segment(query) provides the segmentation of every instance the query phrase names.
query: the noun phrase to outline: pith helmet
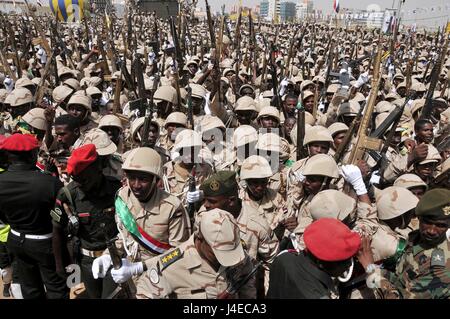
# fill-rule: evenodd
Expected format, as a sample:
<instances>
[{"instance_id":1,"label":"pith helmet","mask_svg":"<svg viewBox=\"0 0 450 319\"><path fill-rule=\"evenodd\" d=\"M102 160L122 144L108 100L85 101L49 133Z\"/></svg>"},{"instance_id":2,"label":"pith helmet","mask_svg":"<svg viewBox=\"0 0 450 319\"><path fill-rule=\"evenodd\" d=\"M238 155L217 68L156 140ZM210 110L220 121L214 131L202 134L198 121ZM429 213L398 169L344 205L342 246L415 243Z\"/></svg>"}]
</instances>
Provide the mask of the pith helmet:
<instances>
[{"instance_id":1,"label":"pith helmet","mask_svg":"<svg viewBox=\"0 0 450 319\"><path fill-rule=\"evenodd\" d=\"M84 91L78 91L73 94L68 103L68 107L70 105L81 105L85 107L88 111L91 111L91 104L92 100L90 96L85 94Z\"/></svg>"},{"instance_id":2,"label":"pith helmet","mask_svg":"<svg viewBox=\"0 0 450 319\"><path fill-rule=\"evenodd\" d=\"M267 151L275 152L280 153L281 151L280 144L281 146L281 141L280 136L274 133L266 133L259 135L259 137L256 146L257 149Z\"/></svg>"},{"instance_id":3,"label":"pith helmet","mask_svg":"<svg viewBox=\"0 0 450 319\"><path fill-rule=\"evenodd\" d=\"M330 155L324 154L316 154L308 159L306 163L303 171L303 175L307 176L308 175L316 175L327 176L333 178L339 178L339 170L337 165L334 159Z\"/></svg>"},{"instance_id":4,"label":"pith helmet","mask_svg":"<svg viewBox=\"0 0 450 319\"><path fill-rule=\"evenodd\" d=\"M400 176L394 181L393 187L394 186L402 187L408 189L416 187L425 187L426 190L429 186L418 176L414 174L404 174Z\"/></svg>"},{"instance_id":5,"label":"pith helmet","mask_svg":"<svg viewBox=\"0 0 450 319\"><path fill-rule=\"evenodd\" d=\"M356 201L351 197L339 191L332 189L319 192L312 200L310 204L310 212L313 219L316 220L322 218L334 218L338 219L342 221L353 212L356 208Z\"/></svg>"},{"instance_id":6,"label":"pith helmet","mask_svg":"<svg viewBox=\"0 0 450 319\"><path fill-rule=\"evenodd\" d=\"M93 128L86 133L83 138L82 145L90 144L94 144L96 146L97 152L100 156L110 155L117 151L117 147L111 140L106 132L98 128Z\"/></svg>"},{"instance_id":7,"label":"pith helmet","mask_svg":"<svg viewBox=\"0 0 450 319\"><path fill-rule=\"evenodd\" d=\"M28 103L32 103L33 101L33 96L31 92L27 89L23 87L18 87L20 88L15 89L9 94L5 100L5 104L9 104L11 107L20 106Z\"/></svg>"},{"instance_id":8,"label":"pith helmet","mask_svg":"<svg viewBox=\"0 0 450 319\"><path fill-rule=\"evenodd\" d=\"M121 121L118 117L112 114L110 114L103 116L100 120L99 125L98 127L100 128L110 126L117 127L122 130L123 129Z\"/></svg>"},{"instance_id":9,"label":"pith helmet","mask_svg":"<svg viewBox=\"0 0 450 319\"><path fill-rule=\"evenodd\" d=\"M334 123L328 127L328 130L333 138L337 133L341 132L348 131L349 127L345 124L341 122L336 122Z\"/></svg>"},{"instance_id":10,"label":"pith helmet","mask_svg":"<svg viewBox=\"0 0 450 319\"><path fill-rule=\"evenodd\" d=\"M314 126L305 130L304 145L304 146L310 143L315 142L327 142L332 143L333 141L332 137L329 131L325 127L321 126Z\"/></svg>"},{"instance_id":11,"label":"pith helmet","mask_svg":"<svg viewBox=\"0 0 450 319\"><path fill-rule=\"evenodd\" d=\"M268 116L275 118L279 123L280 119L280 114L277 108L276 108L272 106L267 106L262 108L257 117L257 121L258 120L263 117L270 117Z\"/></svg>"},{"instance_id":12,"label":"pith helmet","mask_svg":"<svg viewBox=\"0 0 450 319\"><path fill-rule=\"evenodd\" d=\"M54 89L52 93L53 100L57 103L59 103L66 99L69 95L73 93L74 91L73 89L67 86L63 85L60 85L55 88Z\"/></svg>"},{"instance_id":13,"label":"pith helmet","mask_svg":"<svg viewBox=\"0 0 450 319\"><path fill-rule=\"evenodd\" d=\"M396 186L392 186L382 190L376 199L377 208L378 212L378 216L380 220L388 220L399 216L413 209L417 206L419 200L414 194L405 188Z\"/></svg>"},{"instance_id":14,"label":"pith helmet","mask_svg":"<svg viewBox=\"0 0 450 319\"><path fill-rule=\"evenodd\" d=\"M144 124L145 120L145 117L139 117L134 120L131 125L130 131L133 140L135 141L139 141L138 136L137 136L140 129ZM159 132L159 125L156 121L152 120L151 121L152 124L157 126Z\"/></svg>"},{"instance_id":15,"label":"pith helmet","mask_svg":"<svg viewBox=\"0 0 450 319\"><path fill-rule=\"evenodd\" d=\"M122 170L135 171L139 171L146 172L161 178L162 168L161 156L154 150L150 148L146 147L140 147L130 151L125 160L122 166Z\"/></svg>"},{"instance_id":16,"label":"pith helmet","mask_svg":"<svg viewBox=\"0 0 450 319\"><path fill-rule=\"evenodd\" d=\"M16 89L22 87L33 86L34 88L35 84L31 80L26 77L22 77L16 81L15 86Z\"/></svg>"},{"instance_id":17,"label":"pith helmet","mask_svg":"<svg viewBox=\"0 0 450 319\"><path fill-rule=\"evenodd\" d=\"M233 137L233 144L235 148L254 142L258 141L258 134L255 128L249 125L241 125L234 130Z\"/></svg>"},{"instance_id":18,"label":"pith helmet","mask_svg":"<svg viewBox=\"0 0 450 319\"><path fill-rule=\"evenodd\" d=\"M185 129L178 133L175 140L174 147L173 146L174 151L177 151L183 148L196 147L202 147L203 143L202 139L199 133L189 129Z\"/></svg>"},{"instance_id":19,"label":"pith helmet","mask_svg":"<svg viewBox=\"0 0 450 319\"><path fill-rule=\"evenodd\" d=\"M240 177L242 180L249 179L254 179L267 178L273 175L269 162L264 157L256 155L252 155L243 161L240 172Z\"/></svg>"},{"instance_id":20,"label":"pith helmet","mask_svg":"<svg viewBox=\"0 0 450 319\"><path fill-rule=\"evenodd\" d=\"M23 122L24 121L34 128L38 129L39 130L46 131L47 129L47 122L44 113L44 109L42 108L33 108L25 114L22 118Z\"/></svg>"},{"instance_id":21,"label":"pith helmet","mask_svg":"<svg viewBox=\"0 0 450 319\"><path fill-rule=\"evenodd\" d=\"M155 91L154 96L153 96L155 100L166 101L176 105L177 102L177 96L176 89L171 86L166 85L160 87Z\"/></svg>"},{"instance_id":22,"label":"pith helmet","mask_svg":"<svg viewBox=\"0 0 450 319\"><path fill-rule=\"evenodd\" d=\"M167 127L168 124L179 124L185 126L183 127L187 127L187 117L184 113L180 112L171 112L167 117L165 122L164 127Z\"/></svg>"},{"instance_id":23,"label":"pith helmet","mask_svg":"<svg viewBox=\"0 0 450 319\"><path fill-rule=\"evenodd\" d=\"M248 96L241 96L236 102L235 109L233 110L238 111L243 111L250 110L255 111L257 110L256 105L256 103L254 99Z\"/></svg>"}]
</instances>

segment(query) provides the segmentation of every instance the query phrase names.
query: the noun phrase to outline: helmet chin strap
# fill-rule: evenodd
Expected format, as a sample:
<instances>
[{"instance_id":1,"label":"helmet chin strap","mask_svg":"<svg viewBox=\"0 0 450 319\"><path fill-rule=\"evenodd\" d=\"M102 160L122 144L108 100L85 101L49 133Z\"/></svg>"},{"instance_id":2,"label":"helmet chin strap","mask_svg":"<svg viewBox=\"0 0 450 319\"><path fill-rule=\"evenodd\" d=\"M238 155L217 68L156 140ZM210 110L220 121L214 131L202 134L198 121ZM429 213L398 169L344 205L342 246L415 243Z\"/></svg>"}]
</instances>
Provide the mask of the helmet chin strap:
<instances>
[{"instance_id":1,"label":"helmet chin strap","mask_svg":"<svg viewBox=\"0 0 450 319\"><path fill-rule=\"evenodd\" d=\"M349 281L352 275L354 266L353 257L351 260L351 264L349 268L346 272L343 273L344 277L339 276L338 279L339 281L344 283Z\"/></svg>"}]
</instances>

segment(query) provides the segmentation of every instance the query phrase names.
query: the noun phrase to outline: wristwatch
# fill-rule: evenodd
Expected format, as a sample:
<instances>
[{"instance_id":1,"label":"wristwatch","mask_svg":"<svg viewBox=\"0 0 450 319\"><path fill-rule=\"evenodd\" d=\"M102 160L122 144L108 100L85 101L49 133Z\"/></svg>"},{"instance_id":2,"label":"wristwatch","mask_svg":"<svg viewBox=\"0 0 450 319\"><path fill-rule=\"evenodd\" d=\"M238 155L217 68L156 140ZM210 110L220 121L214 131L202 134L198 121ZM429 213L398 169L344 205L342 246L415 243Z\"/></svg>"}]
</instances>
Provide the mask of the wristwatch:
<instances>
[{"instance_id":1,"label":"wristwatch","mask_svg":"<svg viewBox=\"0 0 450 319\"><path fill-rule=\"evenodd\" d=\"M370 264L366 267L366 272L367 274L371 274L375 272L378 267L378 266L372 263Z\"/></svg>"}]
</instances>

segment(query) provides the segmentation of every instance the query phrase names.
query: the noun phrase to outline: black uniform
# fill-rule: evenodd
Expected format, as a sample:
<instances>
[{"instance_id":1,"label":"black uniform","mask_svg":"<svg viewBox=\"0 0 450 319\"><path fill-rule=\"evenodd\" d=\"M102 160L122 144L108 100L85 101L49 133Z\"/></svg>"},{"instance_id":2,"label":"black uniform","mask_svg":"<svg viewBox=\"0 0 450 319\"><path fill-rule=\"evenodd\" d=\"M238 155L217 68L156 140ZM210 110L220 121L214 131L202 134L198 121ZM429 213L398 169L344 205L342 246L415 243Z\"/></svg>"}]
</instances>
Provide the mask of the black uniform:
<instances>
[{"instance_id":1,"label":"black uniform","mask_svg":"<svg viewBox=\"0 0 450 319\"><path fill-rule=\"evenodd\" d=\"M8 239L8 249L15 259L15 267L14 272L18 274L19 282L21 286L22 294L25 299L34 298L69 298L69 291L64 278L57 275L52 248L52 225L49 211L53 208L57 193L62 185L56 178L36 170L35 165L31 164L18 163L10 165L7 172L0 174L0 219L12 226ZM30 238L38 236L45 239Z\"/></svg>"},{"instance_id":2,"label":"black uniform","mask_svg":"<svg viewBox=\"0 0 450 319\"><path fill-rule=\"evenodd\" d=\"M81 267L81 279L84 284L90 298L105 298L111 294L117 286L109 274L103 279L94 279L92 273L92 264L94 259L102 255L106 248L106 241L105 237L110 238L117 236L118 232L115 220L115 208L114 204L116 191L122 186L120 181L112 177L104 176L99 190L88 194L83 192L76 182L72 182L67 185L66 190L61 189L58 194L54 212L52 212L53 221L62 228L66 228L69 222L69 218L63 207L63 203L66 203L71 210L73 214L77 216L79 223L78 231L75 235L80 241L80 249L74 253L78 256L77 261ZM67 191L71 194L68 199Z\"/></svg>"},{"instance_id":3,"label":"black uniform","mask_svg":"<svg viewBox=\"0 0 450 319\"><path fill-rule=\"evenodd\" d=\"M269 287L268 291L267 298L272 299L330 299L330 293L335 291L333 280L329 275L320 269L302 252L298 253L292 249L277 256L271 266Z\"/></svg>"}]
</instances>

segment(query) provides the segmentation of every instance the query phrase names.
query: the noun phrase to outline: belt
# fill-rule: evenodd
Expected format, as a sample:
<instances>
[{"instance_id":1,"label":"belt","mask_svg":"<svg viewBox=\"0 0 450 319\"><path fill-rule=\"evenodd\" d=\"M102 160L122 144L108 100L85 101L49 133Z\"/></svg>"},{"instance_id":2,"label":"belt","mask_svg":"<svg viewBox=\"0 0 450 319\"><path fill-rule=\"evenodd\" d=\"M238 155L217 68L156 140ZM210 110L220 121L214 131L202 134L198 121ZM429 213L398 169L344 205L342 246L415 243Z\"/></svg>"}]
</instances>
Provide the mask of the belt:
<instances>
[{"instance_id":1,"label":"belt","mask_svg":"<svg viewBox=\"0 0 450 319\"><path fill-rule=\"evenodd\" d=\"M27 239L41 240L48 239L52 238L52 233L41 235L40 235L22 234L12 229L10 229L10 232L15 235L19 237L25 236L24 237Z\"/></svg>"},{"instance_id":2,"label":"belt","mask_svg":"<svg viewBox=\"0 0 450 319\"><path fill-rule=\"evenodd\" d=\"M81 252L84 256L93 257L91 258L96 258L102 256L104 252L104 250L94 251L89 250L82 248L81 247Z\"/></svg>"}]
</instances>

